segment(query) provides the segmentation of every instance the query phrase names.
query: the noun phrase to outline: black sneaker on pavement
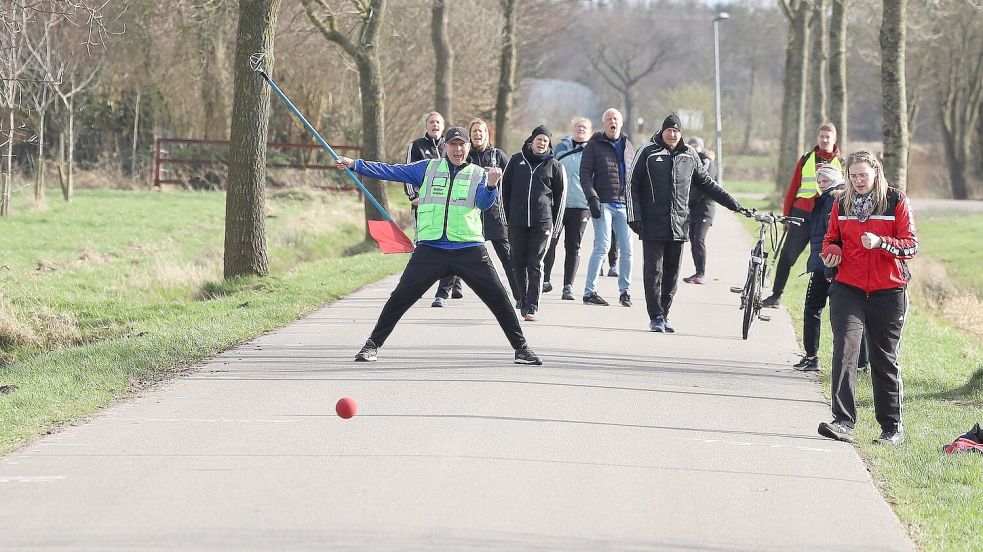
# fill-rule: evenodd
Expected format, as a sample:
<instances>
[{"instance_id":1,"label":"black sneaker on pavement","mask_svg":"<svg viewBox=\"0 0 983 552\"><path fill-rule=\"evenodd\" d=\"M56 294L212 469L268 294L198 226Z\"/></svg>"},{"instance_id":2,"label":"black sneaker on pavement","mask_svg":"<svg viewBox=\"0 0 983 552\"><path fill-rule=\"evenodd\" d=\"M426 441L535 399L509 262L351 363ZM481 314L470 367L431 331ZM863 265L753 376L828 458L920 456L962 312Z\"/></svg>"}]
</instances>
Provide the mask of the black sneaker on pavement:
<instances>
[{"instance_id":1,"label":"black sneaker on pavement","mask_svg":"<svg viewBox=\"0 0 983 552\"><path fill-rule=\"evenodd\" d=\"M763 308L778 308L781 304L781 295L772 294L761 302Z\"/></svg>"},{"instance_id":2,"label":"black sneaker on pavement","mask_svg":"<svg viewBox=\"0 0 983 552\"><path fill-rule=\"evenodd\" d=\"M446 307L447 305L447 299L442 297L435 297L434 301L432 302L431 307L438 308Z\"/></svg>"},{"instance_id":3,"label":"black sneaker on pavement","mask_svg":"<svg viewBox=\"0 0 983 552\"><path fill-rule=\"evenodd\" d=\"M542 362L538 356L527 347L525 348L515 350L514 363L517 364L542 365Z\"/></svg>"},{"instance_id":4,"label":"black sneaker on pavement","mask_svg":"<svg viewBox=\"0 0 983 552\"><path fill-rule=\"evenodd\" d=\"M583 302L586 304L599 305L603 306L607 306L610 304L602 298L595 292L590 294L583 297Z\"/></svg>"},{"instance_id":5,"label":"black sneaker on pavement","mask_svg":"<svg viewBox=\"0 0 983 552\"><path fill-rule=\"evenodd\" d=\"M357 362L373 362L377 361L377 347L371 339L368 339L365 344L356 355L354 360Z\"/></svg>"},{"instance_id":6,"label":"black sneaker on pavement","mask_svg":"<svg viewBox=\"0 0 983 552\"><path fill-rule=\"evenodd\" d=\"M818 432L822 436L841 441L852 443L854 442L853 429L847 426L842 422L838 421L828 422L824 422L819 425Z\"/></svg>"},{"instance_id":7,"label":"black sneaker on pavement","mask_svg":"<svg viewBox=\"0 0 983 552\"><path fill-rule=\"evenodd\" d=\"M817 356L803 356L801 360L797 363L793 365L793 368L800 371L820 371L819 360Z\"/></svg>"},{"instance_id":8,"label":"black sneaker on pavement","mask_svg":"<svg viewBox=\"0 0 983 552\"><path fill-rule=\"evenodd\" d=\"M608 272L607 275L609 277L618 277L619 275L618 271L615 268L611 267Z\"/></svg>"},{"instance_id":9,"label":"black sneaker on pavement","mask_svg":"<svg viewBox=\"0 0 983 552\"><path fill-rule=\"evenodd\" d=\"M451 298L456 299L461 299L464 297L462 291L458 288L454 288L451 294Z\"/></svg>"},{"instance_id":10,"label":"black sneaker on pavement","mask_svg":"<svg viewBox=\"0 0 983 552\"><path fill-rule=\"evenodd\" d=\"M893 446L899 446L905 441L905 435L903 429L899 429L895 431L883 431L877 439L873 440L874 444Z\"/></svg>"},{"instance_id":11,"label":"black sneaker on pavement","mask_svg":"<svg viewBox=\"0 0 983 552\"><path fill-rule=\"evenodd\" d=\"M675 333L675 330L673 326L671 326L667 319L664 319L663 324L666 333Z\"/></svg>"},{"instance_id":12,"label":"black sneaker on pavement","mask_svg":"<svg viewBox=\"0 0 983 552\"><path fill-rule=\"evenodd\" d=\"M551 292L553 289L553 285L548 281L544 281L542 288L542 292L545 293Z\"/></svg>"},{"instance_id":13,"label":"black sneaker on pavement","mask_svg":"<svg viewBox=\"0 0 983 552\"><path fill-rule=\"evenodd\" d=\"M624 292L620 294L619 301L621 305L627 307L631 307L632 305L630 294L628 292Z\"/></svg>"},{"instance_id":14,"label":"black sneaker on pavement","mask_svg":"<svg viewBox=\"0 0 983 552\"><path fill-rule=\"evenodd\" d=\"M575 300L575 297L572 292L572 286L564 286L561 297L562 300Z\"/></svg>"}]
</instances>

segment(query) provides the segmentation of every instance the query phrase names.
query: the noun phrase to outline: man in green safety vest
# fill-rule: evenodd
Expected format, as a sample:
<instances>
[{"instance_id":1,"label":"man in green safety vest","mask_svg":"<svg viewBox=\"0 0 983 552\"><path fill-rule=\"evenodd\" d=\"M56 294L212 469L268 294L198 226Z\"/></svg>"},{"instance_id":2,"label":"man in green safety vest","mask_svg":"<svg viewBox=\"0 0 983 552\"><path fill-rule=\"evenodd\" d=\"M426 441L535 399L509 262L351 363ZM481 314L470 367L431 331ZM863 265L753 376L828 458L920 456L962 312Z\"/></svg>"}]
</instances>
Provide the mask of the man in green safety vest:
<instances>
[{"instance_id":1,"label":"man in green safety vest","mask_svg":"<svg viewBox=\"0 0 983 552\"><path fill-rule=\"evenodd\" d=\"M820 197L821 191L817 178L817 169L827 166L842 170L836 127L831 123L827 122L820 125L817 132L817 146L801 157L795 169L785 198L783 212L784 216L794 216L804 218L805 222L799 226L789 225L784 244L780 252L771 295L762 302L762 306L773 308L778 307L792 267L810 242L810 218L816 198Z\"/></svg>"},{"instance_id":2,"label":"man in green safety vest","mask_svg":"<svg viewBox=\"0 0 983 552\"><path fill-rule=\"evenodd\" d=\"M366 362L376 361L378 348L382 346L406 311L435 283L442 278L453 275L459 276L491 310L515 351L514 363L541 365L541 360L529 349L510 299L484 246L481 212L494 204L502 172L499 168L484 169L467 161L470 145L469 135L462 127L451 127L445 134L445 152L442 158L397 165L340 157L336 164L340 170L346 167L359 174L372 178L409 184L418 190L419 203L417 211L417 245L395 289L386 303L368 340L355 357L355 361Z\"/></svg>"}]
</instances>

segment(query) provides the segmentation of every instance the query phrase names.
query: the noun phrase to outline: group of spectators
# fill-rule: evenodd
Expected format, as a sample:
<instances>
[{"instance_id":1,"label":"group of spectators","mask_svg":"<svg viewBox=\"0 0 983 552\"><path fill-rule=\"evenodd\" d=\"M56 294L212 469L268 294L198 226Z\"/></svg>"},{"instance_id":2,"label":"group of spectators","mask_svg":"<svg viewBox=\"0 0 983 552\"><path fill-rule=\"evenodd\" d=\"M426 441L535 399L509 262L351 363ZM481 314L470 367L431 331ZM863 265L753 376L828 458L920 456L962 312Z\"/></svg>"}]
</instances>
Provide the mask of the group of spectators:
<instances>
[{"instance_id":1,"label":"group of spectators","mask_svg":"<svg viewBox=\"0 0 983 552\"><path fill-rule=\"evenodd\" d=\"M586 224L592 221L594 238L582 294L584 304L608 306L596 288L603 261L617 242L617 263L608 273L618 275L619 305L632 308L633 233L642 243L644 294L651 332L674 333L669 315L676 289L685 241L691 241L696 272L683 281L702 285L706 279L705 237L714 217L713 203L750 215L713 177L713 165L698 136L683 142L681 120L671 113L648 143L638 150L623 132L623 115L612 107L602 115L602 129L594 133L589 118L574 117L570 131L553 150L552 132L543 125L533 129L519 152L510 157L490 143L488 125L481 119L472 119L467 128L453 127L444 132L444 120L436 111L425 116L426 135L409 145L406 165L397 165L341 158L337 165L366 176L405 183L407 195L413 205L418 245L370 337L355 360L371 362L401 316L438 280L438 292L431 306L445 307L449 298L463 298L462 279L492 311L513 347L517 364L542 364L528 347L515 311L483 245L490 240L504 268L516 310L525 322L539 320L541 293L553 291L550 275L560 237L564 233L563 300L576 300L573 289ZM810 281L805 303L804 356L794 367L805 371L819 370L818 349L821 314L828 300L833 334L832 400L834 421L819 425L820 435L851 442L856 415L854 393L857 372L869 364L873 382L875 409L882 433L876 442L897 445L905 439L901 422L901 378L896 354L907 310L907 260L918 250L908 197L886 183L879 160L867 151L854 152L844 164L851 183L845 186L835 126L827 123L819 127L816 147L801 158L793 174L783 211L807 220L801 227L791 226L779 257L772 293L763 306L778 307L793 264L810 243Z\"/></svg>"}]
</instances>

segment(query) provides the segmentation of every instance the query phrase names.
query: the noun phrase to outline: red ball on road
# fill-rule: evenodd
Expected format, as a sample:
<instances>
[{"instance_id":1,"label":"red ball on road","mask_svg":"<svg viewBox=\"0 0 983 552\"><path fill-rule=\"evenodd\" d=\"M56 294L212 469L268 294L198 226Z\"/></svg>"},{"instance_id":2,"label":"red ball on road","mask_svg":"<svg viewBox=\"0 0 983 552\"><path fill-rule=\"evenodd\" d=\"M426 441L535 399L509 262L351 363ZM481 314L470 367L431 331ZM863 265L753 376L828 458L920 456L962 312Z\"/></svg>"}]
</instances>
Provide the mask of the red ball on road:
<instances>
[{"instance_id":1,"label":"red ball on road","mask_svg":"<svg viewBox=\"0 0 983 552\"><path fill-rule=\"evenodd\" d=\"M341 418L348 419L353 417L357 411L357 403L352 399L347 397L343 397L336 403L336 412Z\"/></svg>"},{"instance_id":2,"label":"red ball on road","mask_svg":"<svg viewBox=\"0 0 983 552\"><path fill-rule=\"evenodd\" d=\"M835 244L829 244L824 248L823 253L826 256L833 255L842 257L842 251L841 247Z\"/></svg>"}]
</instances>

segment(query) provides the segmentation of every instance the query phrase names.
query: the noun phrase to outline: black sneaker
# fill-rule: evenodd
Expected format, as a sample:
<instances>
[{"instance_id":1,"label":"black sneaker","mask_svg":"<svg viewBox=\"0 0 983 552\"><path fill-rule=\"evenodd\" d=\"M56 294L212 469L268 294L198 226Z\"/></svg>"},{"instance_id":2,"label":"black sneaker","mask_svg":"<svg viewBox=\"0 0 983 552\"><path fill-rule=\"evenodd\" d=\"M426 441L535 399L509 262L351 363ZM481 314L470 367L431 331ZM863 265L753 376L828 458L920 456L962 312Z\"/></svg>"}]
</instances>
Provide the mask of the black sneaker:
<instances>
[{"instance_id":1,"label":"black sneaker","mask_svg":"<svg viewBox=\"0 0 983 552\"><path fill-rule=\"evenodd\" d=\"M778 308L781 304L781 294L773 294L768 297L762 301L761 305L765 308Z\"/></svg>"},{"instance_id":2,"label":"black sneaker","mask_svg":"<svg viewBox=\"0 0 983 552\"><path fill-rule=\"evenodd\" d=\"M551 292L553 289L553 285L548 281L544 281L542 288L542 292L545 293Z\"/></svg>"},{"instance_id":3,"label":"black sneaker","mask_svg":"<svg viewBox=\"0 0 983 552\"><path fill-rule=\"evenodd\" d=\"M653 332L662 333L666 332L665 321L664 316L657 316L654 320L650 321L649 329Z\"/></svg>"},{"instance_id":4,"label":"black sneaker","mask_svg":"<svg viewBox=\"0 0 983 552\"><path fill-rule=\"evenodd\" d=\"M820 371L819 360L817 356L810 356L806 355L808 356L803 356L801 360L797 363L793 365L793 368L797 370L806 372L809 371Z\"/></svg>"},{"instance_id":5,"label":"black sneaker","mask_svg":"<svg viewBox=\"0 0 983 552\"><path fill-rule=\"evenodd\" d=\"M615 268L611 267L607 273L608 278L609 277L618 277L619 275L618 271Z\"/></svg>"},{"instance_id":6,"label":"black sneaker","mask_svg":"<svg viewBox=\"0 0 983 552\"><path fill-rule=\"evenodd\" d=\"M464 296L460 288L454 288L451 294L451 298L456 299L462 299Z\"/></svg>"},{"instance_id":7,"label":"black sneaker","mask_svg":"<svg viewBox=\"0 0 983 552\"><path fill-rule=\"evenodd\" d=\"M624 292L620 294L619 300L620 304L626 307L631 307L632 305L631 298L628 292Z\"/></svg>"},{"instance_id":8,"label":"black sneaker","mask_svg":"<svg viewBox=\"0 0 983 552\"><path fill-rule=\"evenodd\" d=\"M819 425L818 432L822 436L841 441L852 443L854 442L853 429L847 426L842 422L838 421L828 422L824 422Z\"/></svg>"},{"instance_id":9,"label":"black sneaker","mask_svg":"<svg viewBox=\"0 0 983 552\"><path fill-rule=\"evenodd\" d=\"M542 362L538 356L527 347L525 348L515 350L514 363L517 364L542 365Z\"/></svg>"},{"instance_id":10,"label":"black sneaker","mask_svg":"<svg viewBox=\"0 0 983 552\"><path fill-rule=\"evenodd\" d=\"M675 333L675 330L673 326L671 326L667 319L664 319L663 324L666 333Z\"/></svg>"},{"instance_id":11,"label":"black sneaker","mask_svg":"<svg viewBox=\"0 0 983 552\"><path fill-rule=\"evenodd\" d=\"M602 298L595 292L590 294L583 297L583 302L586 304L599 305L603 306L607 306L610 304Z\"/></svg>"},{"instance_id":12,"label":"black sneaker","mask_svg":"<svg viewBox=\"0 0 983 552\"><path fill-rule=\"evenodd\" d=\"M561 297L562 300L575 300L575 296L573 295L571 286L564 286Z\"/></svg>"},{"instance_id":13,"label":"black sneaker","mask_svg":"<svg viewBox=\"0 0 983 552\"><path fill-rule=\"evenodd\" d=\"M873 440L874 444L893 446L899 446L905 441L905 434L903 430L899 428L897 431L883 431L877 439Z\"/></svg>"},{"instance_id":14,"label":"black sneaker","mask_svg":"<svg viewBox=\"0 0 983 552\"><path fill-rule=\"evenodd\" d=\"M432 302L431 307L438 308L442 308L447 306L447 299L442 297L435 297L434 301Z\"/></svg>"},{"instance_id":15,"label":"black sneaker","mask_svg":"<svg viewBox=\"0 0 983 552\"><path fill-rule=\"evenodd\" d=\"M373 362L377 361L377 345L370 339L368 339L365 344L356 355L354 360L357 362Z\"/></svg>"}]
</instances>

